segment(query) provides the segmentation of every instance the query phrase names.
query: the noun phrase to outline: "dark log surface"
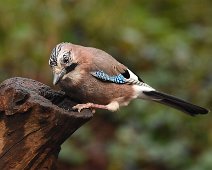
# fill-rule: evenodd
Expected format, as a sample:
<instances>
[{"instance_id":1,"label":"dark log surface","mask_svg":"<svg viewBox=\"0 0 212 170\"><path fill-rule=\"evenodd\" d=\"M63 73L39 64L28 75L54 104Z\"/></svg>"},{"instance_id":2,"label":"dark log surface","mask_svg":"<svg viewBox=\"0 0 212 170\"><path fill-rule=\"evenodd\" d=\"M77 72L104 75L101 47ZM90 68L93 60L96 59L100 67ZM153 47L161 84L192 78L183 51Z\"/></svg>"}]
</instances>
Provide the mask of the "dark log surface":
<instances>
[{"instance_id":1,"label":"dark log surface","mask_svg":"<svg viewBox=\"0 0 212 170\"><path fill-rule=\"evenodd\" d=\"M60 150L60 145L73 133L82 125L90 119L92 118L92 113L88 110L84 110L80 113L72 111L72 106L76 104L62 92L56 91L45 85L34 80L23 78L17 78L19 77L9 79L0 84L0 170L7 169L19 170L28 169L55 169L55 163Z\"/></svg>"}]
</instances>

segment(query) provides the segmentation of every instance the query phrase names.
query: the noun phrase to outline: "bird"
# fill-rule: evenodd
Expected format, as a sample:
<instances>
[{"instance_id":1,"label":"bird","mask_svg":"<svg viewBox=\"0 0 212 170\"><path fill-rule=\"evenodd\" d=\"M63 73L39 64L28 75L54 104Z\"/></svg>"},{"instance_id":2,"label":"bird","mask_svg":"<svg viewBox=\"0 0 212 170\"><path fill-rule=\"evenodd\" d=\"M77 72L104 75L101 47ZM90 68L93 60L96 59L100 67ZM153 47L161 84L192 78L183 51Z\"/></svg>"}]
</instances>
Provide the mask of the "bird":
<instances>
[{"instance_id":1,"label":"bird","mask_svg":"<svg viewBox=\"0 0 212 170\"><path fill-rule=\"evenodd\" d=\"M95 48L78 45L67 42L58 43L52 50L49 60L49 64L52 69L53 75L53 84L58 85L66 94L80 102L71 108L80 112L84 109L91 109L95 113L96 109L105 109L113 112L118 110L121 106L127 106L133 99L142 99L159 103L166 105L179 110L189 115L194 116L200 114L206 114L210 111L205 108L196 105L171 95L158 91L147 84L127 67L119 62L109 54L102 50Z\"/></svg>"}]
</instances>

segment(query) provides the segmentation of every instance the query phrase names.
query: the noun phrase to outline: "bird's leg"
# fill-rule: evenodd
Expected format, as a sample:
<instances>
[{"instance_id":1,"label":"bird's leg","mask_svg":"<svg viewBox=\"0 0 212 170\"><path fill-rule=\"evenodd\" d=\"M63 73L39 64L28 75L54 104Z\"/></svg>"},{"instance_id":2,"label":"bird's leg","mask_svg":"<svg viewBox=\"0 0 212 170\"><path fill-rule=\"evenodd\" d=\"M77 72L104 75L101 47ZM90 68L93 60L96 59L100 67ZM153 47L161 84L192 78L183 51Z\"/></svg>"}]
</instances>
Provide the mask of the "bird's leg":
<instances>
[{"instance_id":1,"label":"bird's leg","mask_svg":"<svg viewBox=\"0 0 212 170\"><path fill-rule=\"evenodd\" d=\"M86 109L91 108L93 113L95 113L95 109L102 109L107 110L114 111L118 110L119 106L118 102L112 102L107 105L102 105L91 103L82 104L78 104L72 107L74 110L78 110L78 112L81 112L82 109Z\"/></svg>"},{"instance_id":2,"label":"bird's leg","mask_svg":"<svg viewBox=\"0 0 212 170\"><path fill-rule=\"evenodd\" d=\"M107 109L106 105L100 105L92 103L87 103L85 104L78 104L72 107L74 110L78 110L78 112L81 112L81 110L91 108L92 109L92 113L95 113L95 109Z\"/></svg>"}]
</instances>

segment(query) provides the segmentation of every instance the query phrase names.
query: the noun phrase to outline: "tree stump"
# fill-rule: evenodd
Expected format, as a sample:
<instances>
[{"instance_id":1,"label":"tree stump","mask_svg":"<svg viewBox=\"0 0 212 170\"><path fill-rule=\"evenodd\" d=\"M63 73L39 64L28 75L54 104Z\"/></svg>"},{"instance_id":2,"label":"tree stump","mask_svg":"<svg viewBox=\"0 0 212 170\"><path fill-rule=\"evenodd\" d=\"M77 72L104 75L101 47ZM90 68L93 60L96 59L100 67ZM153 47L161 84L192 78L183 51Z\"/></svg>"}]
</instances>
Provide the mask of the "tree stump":
<instances>
[{"instance_id":1,"label":"tree stump","mask_svg":"<svg viewBox=\"0 0 212 170\"><path fill-rule=\"evenodd\" d=\"M0 84L0 170L9 169L17 170L38 169L55 169L55 165L60 149L61 144L82 125L90 119L92 118L92 113L88 110L83 110L81 113L75 112L70 108L77 103L75 103L67 96L62 92L58 92L43 84L34 80L23 78L11 78Z\"/></svg>"}]
</instances>

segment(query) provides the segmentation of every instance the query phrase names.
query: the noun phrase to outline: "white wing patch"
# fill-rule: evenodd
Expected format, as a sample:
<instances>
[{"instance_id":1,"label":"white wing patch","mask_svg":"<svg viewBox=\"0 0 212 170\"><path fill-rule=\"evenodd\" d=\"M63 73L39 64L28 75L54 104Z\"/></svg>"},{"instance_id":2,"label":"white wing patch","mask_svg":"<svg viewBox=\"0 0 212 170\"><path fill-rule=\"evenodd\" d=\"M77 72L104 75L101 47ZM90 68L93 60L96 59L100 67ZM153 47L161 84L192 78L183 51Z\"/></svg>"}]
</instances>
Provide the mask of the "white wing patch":
<instances>
[{"instance_id":1,"label":"white wing patch","mask_svg":"<svg viewBox=\"0 0 212 170\"><path fill-rule=\"evenodd\" d=\"M133 72L128 69L127 71L129 72L130 78L128 79L126 79L126 83L129 84L131 84L141 86L140 88L143 87L141 88L150 89L154 89L145 83L141 81L140 82L138 76L133 73Z\"/></svg>"},{"instance_id":2,"label":"white wing patch","mask_svg":"<svg viewBox=\"0 0 212 170\"><path fill-rule=\"evenodd\" d=\"M130 75L130 79L133 79L138 81L138 76L136 76L133 72L128 69L126 70L128 71Z\"/></svg>"},{"instance_id":3,"label":"white wing patch","mask_svg":"<svg viewBox=\"0 0 212 170\"><path fill-rule=\"evenodd\" d=\"M135 94L134 92L134 98L150 99L149 98L149 97L144 94L143 91L154 91L156 90L147 84L143 82L139 81L138 75L137 77L133 72L128 69L130 76L130 77L131 78L127 79L127 83L130 84L132 84L132 86L134 90Z\"/></svg>"}]
</instances>

